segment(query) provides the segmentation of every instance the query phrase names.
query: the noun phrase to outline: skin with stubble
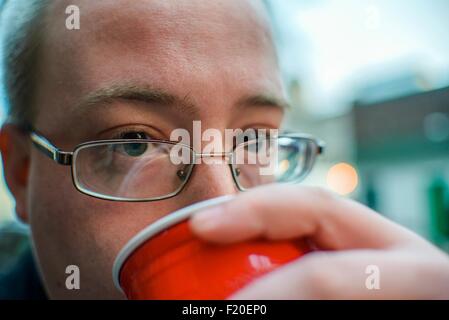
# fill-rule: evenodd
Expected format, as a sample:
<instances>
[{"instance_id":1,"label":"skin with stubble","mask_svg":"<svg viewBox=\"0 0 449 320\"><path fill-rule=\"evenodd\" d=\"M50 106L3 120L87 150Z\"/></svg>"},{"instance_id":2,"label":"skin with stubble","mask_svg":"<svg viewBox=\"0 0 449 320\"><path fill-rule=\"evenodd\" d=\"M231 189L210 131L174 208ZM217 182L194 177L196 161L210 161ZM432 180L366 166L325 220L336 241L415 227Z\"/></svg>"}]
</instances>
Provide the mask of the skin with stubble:
<instances>
[{"instance_id":1,"label":"skin with stubble","mask_svg":"<svg viewBox=\"0 0 449 320\"><path fill-rule=\"evenodd\" d=\"M40 71L34 106L36 113L33 126L63 150L71 151L77 144L93 140L117 138L125 131L143 132L153 139L168 139L172 130L178 128L191 129L193 120L202 120L202 129L211 128L279 128L283 117L283 89L266 16L259 1L142 0L138 1L103 0L56 1L46 12L47 26L39 66ZM216 242L233 242L261 236L271 239L307 237L321 250L292 263L264 277L234 296L238 298L441 298L449 295L449 264L447 256L411 232L385 219L363 206L315 188L274 185L243 193L230 203L214 210L197 215L190 224L199 237ZM16 200L16 210L20 218L30 224L36 257L49 295L53 298L123 298L112 284L111 270L114 258L120 249L133 235L158 218L191 203L237 191L227 165L198 165L184 191L174 198L155 202L131 203L100 200L80 193L73 186L69 168L55 163L31 147L30 140L8 124L3 129L4 143L2 147L6 181ZM377 264L383 272L383 290L369 291L364 286L366 265ZM72 31L65 28L65 7L70 4L78 5L81 11L81 30ZM81 269L81 290L66 290L65 267L76 264Z\"/></svg>"}]
</instances>

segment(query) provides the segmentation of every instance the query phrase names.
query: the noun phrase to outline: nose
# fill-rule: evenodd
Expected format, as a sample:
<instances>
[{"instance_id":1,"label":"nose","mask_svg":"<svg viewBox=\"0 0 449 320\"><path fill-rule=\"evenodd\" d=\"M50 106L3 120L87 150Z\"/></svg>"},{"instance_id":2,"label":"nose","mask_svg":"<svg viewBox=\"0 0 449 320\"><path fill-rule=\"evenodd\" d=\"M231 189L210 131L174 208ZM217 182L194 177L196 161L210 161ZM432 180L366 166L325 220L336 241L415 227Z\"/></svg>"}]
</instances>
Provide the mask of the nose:
<instances>
[{"instance_id":1,"label":"nose","mask_svg":"<svg viewBox=\"0 0 449 320\"><path fill-rule=\"evenodd\" d=\"M206 200L212 198L230 194L235 194L239 192L237 187L234 182L230 168L225 159L212 159L212 161L202 161L202 163L195 165L191 176L187 184L181 194L186 205L200 201Z\"/></svg>"}]
</instances>

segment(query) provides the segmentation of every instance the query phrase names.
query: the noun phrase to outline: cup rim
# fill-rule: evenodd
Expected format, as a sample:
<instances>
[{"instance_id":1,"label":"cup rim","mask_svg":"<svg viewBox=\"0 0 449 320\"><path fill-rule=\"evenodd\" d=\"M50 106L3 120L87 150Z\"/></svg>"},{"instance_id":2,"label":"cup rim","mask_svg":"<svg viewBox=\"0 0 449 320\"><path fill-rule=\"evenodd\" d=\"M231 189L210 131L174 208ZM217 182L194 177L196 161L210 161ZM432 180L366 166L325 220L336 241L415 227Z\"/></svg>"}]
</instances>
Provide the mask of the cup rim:
<instances>
[{"instance_id":1,"label":"cup rim","mask_svg":"<svg viewBox=\"0 0 449 320\"><path fill-rule=\"evenodd\" d=\"M129 240L122 248L117 255L114 261L112 271L113 282L116 288L123 293L120 283L120 272L124 263L133 252L142 244L162 231L188 218L196 212L205 208L223 203L229 201L235 197L235 195L226 195L201 201L192 204L188 206L175 211L163 217L148 225Z\"/></svg>"}]
</instances>

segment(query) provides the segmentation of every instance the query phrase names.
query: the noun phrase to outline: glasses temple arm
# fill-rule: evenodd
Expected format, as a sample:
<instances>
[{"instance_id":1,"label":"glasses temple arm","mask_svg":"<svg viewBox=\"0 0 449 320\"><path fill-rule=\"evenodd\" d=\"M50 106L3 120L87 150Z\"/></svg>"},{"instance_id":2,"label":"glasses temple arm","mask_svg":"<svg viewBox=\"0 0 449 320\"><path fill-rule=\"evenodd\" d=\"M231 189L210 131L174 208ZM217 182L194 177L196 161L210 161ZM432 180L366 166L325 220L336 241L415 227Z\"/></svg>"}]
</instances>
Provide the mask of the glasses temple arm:
<instances>
[{"instance_id":1,"label":"glasses temple arm","mask_svg":"<svg viewBox=\"0 0 449 320\"><path fill-rule=\"evenodd\" d=\"M72 160L73 152L67 152L61 151L53 145L45 138L41 136L34 132L30 132L30 137L32 142L36 147L38 149L42 152L47 156L52 159L59 164L64 165L72 165Z\"/></svg>"}]
</instances>

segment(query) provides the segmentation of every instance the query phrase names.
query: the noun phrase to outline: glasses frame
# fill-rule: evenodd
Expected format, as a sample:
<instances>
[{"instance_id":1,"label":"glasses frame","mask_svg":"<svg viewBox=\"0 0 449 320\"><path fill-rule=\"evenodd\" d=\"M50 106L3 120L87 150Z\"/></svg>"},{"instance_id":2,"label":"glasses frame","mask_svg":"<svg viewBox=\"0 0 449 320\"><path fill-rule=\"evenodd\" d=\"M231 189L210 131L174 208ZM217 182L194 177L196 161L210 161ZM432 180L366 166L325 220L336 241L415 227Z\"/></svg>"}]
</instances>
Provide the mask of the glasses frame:
<instances>
[{"instance_id":1,"label":"glasses frame","mask_svg":"<svg viewBox=\"0 0 449 320\"><path fill-rule=\"evenodd\" d=\"M174 141L157 139L115 139L90 141L79 144L71 151L63 151L50 142L46 137L34 130L29 130L29 136L34 146L45 155L58 164L67 166L71 166L71 171L72 181L76 189L80 192L98 199L113 201L130 202L148 202L162 200L171 198L181 193L184 188L189 181L196 164L196 159L207 157L213 157L230 158L229 165L234 182L240 191L246 191L247 189L241 186L238 180L238 175L233 163L233 158L234 150L239 146L249 142L244 142L235 146L231 152L213 153L198 153L189 145ZM86 148L100 145L111 144L119 144L122 143L163 143L173 145L180 145L189 149L192 154L192 163L188 165L189 169L187 174L184 180L178 189L166 195L157 197L145 198L128 198L104 195L84 188L79 182L77 178L76 163L76 158L80 151ZM323 154L325 146L323 141L307 134L291 133L285 133L277 135L277 139L284 137L296 138L306 140L313 143L315 147L309 168L301 175L304 177L311 171L318 155ZM298 182L293 180L290 184Z\"/></svg>"}]
</instances>

